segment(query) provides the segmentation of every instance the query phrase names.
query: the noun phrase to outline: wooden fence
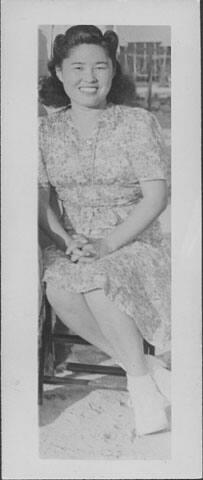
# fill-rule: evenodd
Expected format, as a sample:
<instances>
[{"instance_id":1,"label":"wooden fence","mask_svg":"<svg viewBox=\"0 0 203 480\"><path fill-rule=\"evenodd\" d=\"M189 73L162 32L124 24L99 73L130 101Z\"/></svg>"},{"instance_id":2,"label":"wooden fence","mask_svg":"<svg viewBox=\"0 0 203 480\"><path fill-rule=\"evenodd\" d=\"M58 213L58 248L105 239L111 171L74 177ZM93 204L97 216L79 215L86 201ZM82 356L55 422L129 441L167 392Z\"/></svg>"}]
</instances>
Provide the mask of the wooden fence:
<instances>
[{"instance_id":1,"label":"wooden fence","mask_svg":"<svg viewBox=\"0 0 203 480\"><path fill-rule=\"evenodd\" d=\"M136 86L140 83L147 85L147 108L151 111L152 97L152 88L153 82L155 82L162 86L170 88L171 74L171 46L162 46L161 42L137 42L135 43L128 43L128 46L120 46L119 60L121 64L123 71L132 77Z\"/></svg>"},{"instance_id":2,"label":"wooden fence","mask_svg":"<svg viewBox=\"0 0 203 480\"><path fill-rule=\"evenodd\" d=\"M121 46L120 49L119 60L123 68L124 72L129 74L133 76L137 82L149 82L149 77L151 74L152 81L156 81L162 85L168 86L170 84L171 68L171 46L164 46L159 42L138 42L136 43L130 43L126 46Z\"/></svg>"}]
</instances>

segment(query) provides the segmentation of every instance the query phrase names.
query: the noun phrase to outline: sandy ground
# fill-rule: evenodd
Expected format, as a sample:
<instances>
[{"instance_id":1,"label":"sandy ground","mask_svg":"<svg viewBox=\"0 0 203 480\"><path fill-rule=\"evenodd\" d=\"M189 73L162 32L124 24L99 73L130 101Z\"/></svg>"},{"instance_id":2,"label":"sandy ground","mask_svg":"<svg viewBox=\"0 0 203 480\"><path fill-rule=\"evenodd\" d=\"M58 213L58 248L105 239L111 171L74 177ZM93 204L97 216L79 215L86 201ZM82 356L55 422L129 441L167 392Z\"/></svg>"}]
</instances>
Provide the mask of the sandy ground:
<instances>
[{"instance_id":1,"label":"sandy ground","mask_svg":"<svg viewBox=\"0 0 203 480\"><path fill-rule=\"evenodd\" d=\"M149 460L156 459L165 460L170 459L170 430L136 439L135 435L133 415L132 409L128 406L128 394L126 390L126 379L122 377L94 375L82 375L77 374L76 378L91 379L91 385L84 386L79 385L45 386L43 406L39 410L40 436L39 454L41 458L70 459L130 459ZM73 346L73 358L69 360L106 364L107 357L93 347ZM170 406L166 412L170 421ZM63 369L61 375L65 374Z\"/></svg>"}]
</instances>

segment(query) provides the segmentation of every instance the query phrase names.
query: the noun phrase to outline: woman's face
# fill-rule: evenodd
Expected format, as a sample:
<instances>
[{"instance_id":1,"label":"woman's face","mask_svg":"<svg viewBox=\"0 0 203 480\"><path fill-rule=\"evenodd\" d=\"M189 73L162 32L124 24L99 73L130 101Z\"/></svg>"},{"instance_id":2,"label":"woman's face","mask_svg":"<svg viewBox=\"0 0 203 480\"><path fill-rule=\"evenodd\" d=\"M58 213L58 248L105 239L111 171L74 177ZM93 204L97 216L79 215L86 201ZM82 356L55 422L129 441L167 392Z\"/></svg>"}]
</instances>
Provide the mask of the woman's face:
<instances>
[{"instance_id":1,"label":"woman's face","mask_svg":"<svg viewBox=\"0 0 203 480\"><path fill-rule=\"evenodd\" d=\"M57 70L57 76L62 82L66 93L69 97L72 105L76 104L80 106L92 108L103 108L106 103L106 97L110 90L114 73L113 65L111 60L104 49L98 45L90 44L81 44L71 49L69 57L64 59L61 68Z\"/></svg>"}]
</instances>

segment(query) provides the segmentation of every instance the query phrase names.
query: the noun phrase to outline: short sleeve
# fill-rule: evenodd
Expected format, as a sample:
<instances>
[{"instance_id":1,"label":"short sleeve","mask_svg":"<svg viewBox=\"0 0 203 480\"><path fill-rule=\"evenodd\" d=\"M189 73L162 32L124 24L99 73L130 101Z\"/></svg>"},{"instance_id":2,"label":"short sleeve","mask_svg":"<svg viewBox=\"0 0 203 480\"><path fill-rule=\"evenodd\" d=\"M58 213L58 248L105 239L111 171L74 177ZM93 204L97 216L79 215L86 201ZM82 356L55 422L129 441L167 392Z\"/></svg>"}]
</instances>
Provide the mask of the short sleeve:
<instances>
[{"instance_id":1,"label":"short sleeve","mask_svg":"<svg viewBox=\"0 0 203 480\"><path fill-rule=\"evenodd\" d=\"M38 174L38 180L39 186L41 186L47 188L49 187L49 182L46 168L45 159L45 134L44 130L43 119L40 119L39 128L39 147Z\"/></svg>"},{"instance_id":2,"label":"short sleeve","mask_svg":"<svg viewBox=\"0 0 203 480\"><path fill-rule=\"evenodd\" d=\"M132 140L131 144L132 148L131 154L136 176L140 181L160 179L166 179L165 149L164 144L162 131L158 121L154 115L144 110L140 109L136 115L133 123Z\"/></svg>"}]
</instances>

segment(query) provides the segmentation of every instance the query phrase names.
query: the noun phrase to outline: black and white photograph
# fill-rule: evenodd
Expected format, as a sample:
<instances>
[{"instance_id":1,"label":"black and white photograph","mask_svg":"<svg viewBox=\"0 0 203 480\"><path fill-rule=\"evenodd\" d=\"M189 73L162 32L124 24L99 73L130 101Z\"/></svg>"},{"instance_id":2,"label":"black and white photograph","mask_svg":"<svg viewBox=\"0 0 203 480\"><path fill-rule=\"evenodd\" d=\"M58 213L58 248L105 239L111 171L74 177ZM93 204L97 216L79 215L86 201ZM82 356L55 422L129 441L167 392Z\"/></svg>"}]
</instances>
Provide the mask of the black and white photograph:
<instances>
[{"instance_id":1,"label":"black and white photograph","mask_svg":"<svg viewBox=\"0 0 203 480\"><path fill-rule=\"evenodd\" d=\"M171 304L170 217L171 113L171 39L169 26L100 26L90 25L56 26L39 27L39 202L40 322L40 383L39 387L40 419L40 453L44 458L113 459L119 458L170 459L171 401Z\"/></svg>"},{"instance_id":2,"label":"black and white photograph","mask_svg":"<svg viewBox=\"0 0 203 480\"><path fill-rule=\"evenodd\" d=\"M2 404L3 478L75 479L84 478L197 478L201 475L201 333L200 214L201 196L200 173L200 34L198 1L166 0L164 8L158 0L83 0L8 1L3 3L4 24L2 30L2 87L3 92L2 179L3 286L2 293Z\"/></svg>"}]
</instances>

